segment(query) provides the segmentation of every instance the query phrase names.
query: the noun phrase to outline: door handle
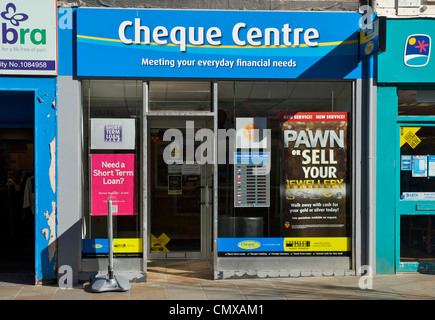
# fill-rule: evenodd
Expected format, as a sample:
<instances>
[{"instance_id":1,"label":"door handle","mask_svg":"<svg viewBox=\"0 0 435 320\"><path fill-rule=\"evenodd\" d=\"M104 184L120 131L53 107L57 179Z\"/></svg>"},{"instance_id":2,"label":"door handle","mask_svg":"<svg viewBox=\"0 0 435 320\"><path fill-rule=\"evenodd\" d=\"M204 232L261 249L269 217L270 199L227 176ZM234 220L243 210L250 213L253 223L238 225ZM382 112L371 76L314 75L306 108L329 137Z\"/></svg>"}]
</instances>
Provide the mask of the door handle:
<instances>
[{"instance_id":1,"label":"door handle","mask_svg":"<svg viewBox=\"0 0 435 320\"><path fill-rule=\"evenodd\" d=\"M205 204L205 202L201 202L201 190L205 188L204 186L197 186L195 192L195 199L197 204L201 205Z\"/></svg>"},{"instance_id":2,"label":"door handle","mask_svg":"<svg viewBox=\"0 0 435 320\"><path fill-rule=\"evenodd\" d=\"M214 197L213 192L213 186L209 186L208 188L209 190L207 191L209 196L209 200L210 200L208 203L210 206L211 204L212 206Z\"/></svg>"}]
</instances>

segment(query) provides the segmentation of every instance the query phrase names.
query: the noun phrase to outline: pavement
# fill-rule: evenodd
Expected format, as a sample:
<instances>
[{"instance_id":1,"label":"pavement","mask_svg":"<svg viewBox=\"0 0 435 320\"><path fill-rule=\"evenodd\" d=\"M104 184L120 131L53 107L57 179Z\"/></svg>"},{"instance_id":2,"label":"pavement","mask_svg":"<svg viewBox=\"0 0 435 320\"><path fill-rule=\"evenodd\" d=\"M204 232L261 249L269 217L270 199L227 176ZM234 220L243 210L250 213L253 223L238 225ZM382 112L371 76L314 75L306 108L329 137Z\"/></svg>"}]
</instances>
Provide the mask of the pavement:
<instances>
[{"instance_id":1,"label":"pavement","mask_svg":"<svg viewBox=\"0 0 435 320\"><path fill-rule=\"evenodd\" d=\"M167 261L148 264L148 278L146 282L131 282L131 289L126 292L112 292L96 293L92 292L90 283L82 283L70 288L61 288L55 284L49 285L33 285L21 280L19 273L9 279L0 276L0 300L122 300L173 301L190 300L200 301L211 300L215 301L226 300L249 301L271 300L275 301L294 300L429 300L435 300L435 274L412 273L389 275L377 275L367 278L359 276L305 277L285 278L266 278L213 280L211 273L205 261Z\"/></svg>"}]
</instances>

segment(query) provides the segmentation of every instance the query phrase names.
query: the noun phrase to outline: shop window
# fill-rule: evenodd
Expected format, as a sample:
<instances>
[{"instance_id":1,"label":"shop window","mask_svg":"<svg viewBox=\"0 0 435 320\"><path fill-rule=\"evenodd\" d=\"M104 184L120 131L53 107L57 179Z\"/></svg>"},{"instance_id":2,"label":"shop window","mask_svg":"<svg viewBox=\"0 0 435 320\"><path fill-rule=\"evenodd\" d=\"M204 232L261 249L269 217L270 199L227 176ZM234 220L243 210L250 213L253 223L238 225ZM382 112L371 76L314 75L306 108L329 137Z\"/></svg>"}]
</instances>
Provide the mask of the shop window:
<instances>
[{"instance_id":1,"label":"shop window","mask_svg":"<svg viewBox=\"0 0 435 320\"><path fill-rule=\"evenodd\" d=\"M433 149L435 142L435 127L431 126L418 126L408 127L402 126L400 130L400 200L435 200L435 155Z\"/></svg>"},{"instance_id":2,"label":"shop window","mask_svg":"<svg viewBox=\"0 0 435 320\"><path fill-rule=\"evenodd\" d=\"M403 262L418 261L422 262L435 261L435 219L433 215L406 215L400 217L400 239L401 243L400 248L400 261Z\"/></svg>"},{"instance_id":3,"label":"shop window","mask_svg":"<svg viewBox=\"0 0 435 320\"><path fill-rule=\"evenodd\" d=\"M104 254L108 253L107 238L107 203L109 196L113 203L114 249L114 255L132 255L141 254L142 250L140 227L141 216L139 203L140 181L141 128L142 92L142 82L134 80L82 80L82 90L84 141L85 152L83 161L84 173L84 200L83 235L83 256Z\"/></svg>"},{"instance_id":4,"label":"shop window","mask_svg":"<svg viewBox=\"0 0 435 320\"><path fill-rule=\"evenodd\" d=\"M175 81L149 81L149 111L211 111L211 83L203 81L185 81L181 82Z\"/></svg>"},{"instance_id":5,"label":"shop window","mask_svg":"<svg viewBox=\"0 0 435 320\"><path fill-rule=\"evenodd\" d=\"M435 90L398 90L398 116L422 116L435 115Z\"/></svg>"},{"instance_id":6,"label":"shop window","mask_svg":"<svg viewBox=\"0 0 435 320\"><path fill-rule=\"evenodd\" d=\"M433 202L435 198L435 155L433 147L435 143L435 128L427 117L435 115L435 90L414 90L398 90L398 108L399 116L420 116L414 124L401 125L399 134L400 156L398 169L400 170L399 210L400 224L400 267L413 268L414 262L418 262L418 272L425 272L427 268L432 268L435 260L435 222L433 213L435 209ZM413 121L414 117L404 117L403 120Z\"/></svg>"},{"instance_id":7,"label":"shop window","mask_svg":"<svg viewBox=\"0 0 435 320\"><path fill-rule=\"evenodd\" d=\"M351 138L352 82L273 82L225 81L218 84L218 124L220 129L235 129L237 133L242 128L241 145L237 140L235 149L227 148L227 163L219 162L218 172L219 182L218 197L219 201L218 208L219 219L218 228L218 256L261 255L350 255L351 232ZM243 141L252 138L252 128L269 130L269 143L257 146L257 150L243 148ZM263 173L252 174L256 168L244 160L248 154L252 158L263 159L262 165L268 167ZM233 165L226 165L233 159Z\"/></svg>"}]
</instances>

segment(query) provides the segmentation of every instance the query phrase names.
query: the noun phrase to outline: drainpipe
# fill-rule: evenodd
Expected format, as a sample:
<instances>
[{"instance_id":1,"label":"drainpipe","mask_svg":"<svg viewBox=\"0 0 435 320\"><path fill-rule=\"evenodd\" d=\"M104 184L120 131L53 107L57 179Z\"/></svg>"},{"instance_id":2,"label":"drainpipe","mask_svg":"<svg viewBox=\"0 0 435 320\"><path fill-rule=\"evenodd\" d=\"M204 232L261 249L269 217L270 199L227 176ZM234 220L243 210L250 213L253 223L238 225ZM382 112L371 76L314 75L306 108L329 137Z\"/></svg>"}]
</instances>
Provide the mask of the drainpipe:
<instances>
[{"instance_id":1,"label":"drainpipe","mask_svg":"<svg viewBox=\"0 0 435 320\"><path fill-rule=\"evenodd\" d=\"M376 164L375 160L376 148L376 93L373 92L376 90L374 76L369 73L372 69L374 72L374 61L375 57L371 57L365 62L366 82L367 112L367 127L368 133L367 137L368 141L367 160L367 226L368 248L367 263L370 268L368 272L376 273Z\"/></svg>"}]
</instances>

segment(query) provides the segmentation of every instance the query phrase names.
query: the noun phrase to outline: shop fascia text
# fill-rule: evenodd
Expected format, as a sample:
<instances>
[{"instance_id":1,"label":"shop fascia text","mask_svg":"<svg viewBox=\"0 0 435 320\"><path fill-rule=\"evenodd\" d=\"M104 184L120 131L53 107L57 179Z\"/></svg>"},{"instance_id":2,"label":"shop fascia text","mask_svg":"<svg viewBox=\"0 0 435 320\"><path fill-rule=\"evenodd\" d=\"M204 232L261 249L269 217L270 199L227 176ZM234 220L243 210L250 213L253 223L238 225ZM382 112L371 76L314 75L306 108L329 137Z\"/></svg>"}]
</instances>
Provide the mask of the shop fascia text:
<instances>
[{"instance_id":1,"label":"shop fascia text","mask_svg":"<svg viewBox=\"0 0 435 320\"><path fill-rule=\"evenodd\" d=\"M141 24L141 18L135 18L134 21L123 21L120 25L118 30L119 38L123 44L150 44L153 42L159 45L167 45L169 40L175 45L179 46L181 52L185 52L188 45L199 46L204 45L205 41L212 46L220 46L223 34L221 29L217 27L210 27L206 31L204 27L192 27L176 26L169 30L163 26L158 26L153 29ZM302 28L291 28L289 24L284 24L281 29L275 28L266 28L263 30L256 27L247 28L246 23L240 22L235 24L232 30L232 38L236 46L288 46L299 46L304 44L310 47L314 47L318 46L319 33L317 29L313 28L309 28L305 30ZM126 32L128 28L134 28L134 39L127 38Z\"/></svg>"},{"instance_id":2,"label":"shop fascia text","mask_svg":"<svg viewBox=\"0 0 435 320\"><path fill-rule=\"evenodd\" d=\"M335 166L337 162L333 148L336 144L340 148L344 148L344 129L337 132L333 130L317 130L314 132L308 129L299 131L293 130L284 130L283 140L284 148L289 148L289 143L294 143L292 152L292 156L302 156L301 164L304 175L304 180L287 180L286 189L303 188L341 188L344 179L337 179L337 169ZM306 146L302 151L298 148L302 145ZM315 181L315 179L324 179Z\"/></svg>"}]
</instances>

